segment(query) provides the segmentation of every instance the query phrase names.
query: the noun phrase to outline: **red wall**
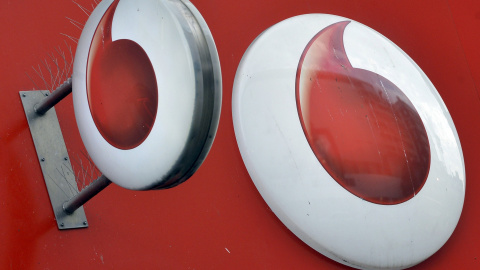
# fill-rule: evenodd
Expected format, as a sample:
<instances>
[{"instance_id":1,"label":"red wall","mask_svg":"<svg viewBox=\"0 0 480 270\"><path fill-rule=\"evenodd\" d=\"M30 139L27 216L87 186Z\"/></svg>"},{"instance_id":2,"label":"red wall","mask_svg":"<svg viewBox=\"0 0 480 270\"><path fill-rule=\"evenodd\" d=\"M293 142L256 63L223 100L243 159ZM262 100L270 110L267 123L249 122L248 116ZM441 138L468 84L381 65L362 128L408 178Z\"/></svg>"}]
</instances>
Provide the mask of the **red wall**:
<instances>
[{"instance_id":1,"label":"red wall","mask_svg":"<svg viewBox=\"0 0 480 270\"><path fill-rule=\"evenodd\" d=\"M382 33L409 54L424 71L436 87L452 115L462 144L466 168L467 184L465 205L457 228L448 242L438 252L414 268L421 269L480 269L480 201L479 162L480 107L478 88L480 84L480 2L476 0L393 0L389 1L377 0L248 0L240 1L218 0L198 0L192 1L204 16L215 38L222 66L223 82L223 104L219 130L211 152L198 172L187 182L171 190L142 192L131 191L115 186L109 187L84 207L90 227L86 229L58 231L19 96L18 91L44 87L43 82L31 67L42 68L42 63L57 46L68 54L67 44L74 50L76 44L61 33L79 38L81 30L69 21L68 17L83 24L88 17L74 2L64 0L46 1L2 0L0 4L0 108L4 109L0 117L0 269L150 269L154 268L181 269L319 269L347 268L324 257L301 242L271 212L251 181L241 159L235 140L231 115L231 98L233 81L238 64L245 50L257 35L270 26L289 17L306 13L329 13L354 19ZM86 164L83 146L77 130L70 96L56 108L69 153L78 176L83 177L79 162ZM77 0L82 5L91 11L94 0ZM45 74L47 83L51 82L50 76Z\"/></svg>"}]
</instances>

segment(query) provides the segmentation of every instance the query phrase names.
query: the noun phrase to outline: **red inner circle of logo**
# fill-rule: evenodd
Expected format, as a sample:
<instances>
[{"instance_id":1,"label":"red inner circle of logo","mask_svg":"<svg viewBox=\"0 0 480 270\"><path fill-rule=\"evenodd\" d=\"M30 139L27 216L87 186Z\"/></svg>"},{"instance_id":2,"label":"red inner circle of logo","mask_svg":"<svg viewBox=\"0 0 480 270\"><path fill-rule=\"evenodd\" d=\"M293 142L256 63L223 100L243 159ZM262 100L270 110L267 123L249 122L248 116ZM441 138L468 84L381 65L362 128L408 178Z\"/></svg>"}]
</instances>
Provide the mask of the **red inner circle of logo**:
<instances>
[{"instance_id":1,"label":"red inner circle of logo","mask_svg":"<svg viewBox=\"0 0 480 270\"><path fill-rule=\"evenodd\" d=\"M111 31L114 12L118 4L118 0L112 3L103 16L97 27L90 46L87 65L87 96L91 113L96 126L105 140L115 147L124 150L134 148L141 144L148 136L154 124L158 103L158 91L155 73L148 56L141 46L132 40L122 39L112 42L112 36Z\"/></svg>"},{"instance_id":2,"label":"red inner circle of logo","mask_svg":"<svg viewBox=\"0 0 480 270\"><path fill-rule=\"evenodd\" d=\"M351 193L370 202L380 204L398 204L413 198L422 188L428 176L430 165L430 149L426 130L418 113L406 95L392 82L380 75L366 70L353 68L346 54L343 42L344 31L349 22L341 22L331 25L319 32L310 42L305 49L300 60L297 72L296 89L297 106L302 126L309 144L318 160L335 181Z\"/></svg>"}]
</instances>

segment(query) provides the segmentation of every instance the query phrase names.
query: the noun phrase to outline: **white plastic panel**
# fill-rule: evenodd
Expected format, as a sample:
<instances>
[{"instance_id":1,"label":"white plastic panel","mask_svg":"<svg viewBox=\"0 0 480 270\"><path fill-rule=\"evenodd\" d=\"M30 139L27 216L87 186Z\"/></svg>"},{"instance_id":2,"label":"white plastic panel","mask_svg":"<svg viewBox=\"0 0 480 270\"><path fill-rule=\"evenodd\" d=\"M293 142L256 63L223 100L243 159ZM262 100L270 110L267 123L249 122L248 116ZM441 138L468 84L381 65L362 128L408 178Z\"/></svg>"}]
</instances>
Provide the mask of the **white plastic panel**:
<instances>
[{"instance_id":1,"label":"white plastic panel","mask_svg":"<svg viewBox=\"0 0 480 270\"><path fill-rule=\"evenodd\" d=\"M254 41L245 53L238 68L234 83L232 108L235 133L241 154L251 178L267 203L283 223L303 241L322 254L341 263L357 268L372 269L400 269L415 265L432 255L447 241L455 228L462 210L465 193L465 172L462 152L458 136L451 118L442 100L432 84L420 68L398 47L379 33L355 21L337 16L320 14L311 14L290 18L269 28ZM430 159L427 177L422 187L409 198L399 203L377 203L369 201L348 191L327 171L315 154L302 126L296 94L298 84L300 61L313 38L327 27L340 22L348 22L343 35L343 42L346 55L353 68L374 73L387 79L398 87L408 99L419 116L427 134ZM353 141L357 138L353 122L351 127L345 127Z\"/></svg>"},{"instance_id":2,"label":"white plastic panel","mask_svg":"<svg viewBox=\"0 0 480 270\"><path fill-rule=\"evenodd\" d=\"M212 37L204 20L192 4L187 1L153 1L149 0L133 1L106 0L101 2L93 12L86 24L79 41L75 58L73 76L73 94L75 113L80 133L86 148L99 170L113 182L125 188L138 190L171 187L187 179L200 165L209 150L218 125L221 97L221 78L218 57ZM191 139L198 134L204 138ZM204 70L205 63L211 67ZM199 126L206 121L209 125ZM122 87L128 84L133 87Z\"/></svg>"}]
</instances>

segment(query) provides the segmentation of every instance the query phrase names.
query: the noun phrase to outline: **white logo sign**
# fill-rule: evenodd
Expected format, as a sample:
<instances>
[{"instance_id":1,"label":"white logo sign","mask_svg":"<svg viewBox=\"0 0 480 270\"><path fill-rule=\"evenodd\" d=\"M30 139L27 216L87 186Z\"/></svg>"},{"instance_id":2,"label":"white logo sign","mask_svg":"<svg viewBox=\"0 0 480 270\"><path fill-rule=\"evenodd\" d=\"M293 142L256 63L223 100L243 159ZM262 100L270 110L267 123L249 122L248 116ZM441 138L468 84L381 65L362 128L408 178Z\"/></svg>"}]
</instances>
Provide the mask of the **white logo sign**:
<instances>
[{"instance_id":1,"label":"white logo sign","mask_svg":"<svg viewBox=\"0 0 480 270\"><path fill-rule=\"evenodd\" d=\"M264 199L284 224L306 243L329 258L356 268L405 268L423 261L439 249L451 235L461 215L465 192L465 174L463 158L458 137L450 115L435 88L420 68L397 46L375 31L355 21L331 15L311 14L288 19L269 28L254 41L244 55L237 71L233 92L233 116L236 138L244 161L251 177Z\"/></svg>"}]
</instances>

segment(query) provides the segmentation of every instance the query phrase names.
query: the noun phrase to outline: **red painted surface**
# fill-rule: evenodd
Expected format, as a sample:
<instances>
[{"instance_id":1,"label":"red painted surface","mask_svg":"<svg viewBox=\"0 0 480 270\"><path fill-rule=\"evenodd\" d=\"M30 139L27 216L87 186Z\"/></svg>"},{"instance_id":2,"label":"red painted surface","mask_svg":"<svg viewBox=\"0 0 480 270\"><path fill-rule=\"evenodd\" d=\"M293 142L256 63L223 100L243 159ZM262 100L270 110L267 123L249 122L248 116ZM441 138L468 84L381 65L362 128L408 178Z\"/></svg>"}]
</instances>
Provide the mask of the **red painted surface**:
<instances>
[{"instance_id":1,"label":"red painted surface","mask_svg":"<svg viewBox=\"0 0 480 270\"><path fill-rule=\"evenodd\" d=\"M134 41L126 39L112 41L112 22L118 1L114 1L109 7L100 21L94 34L90 47L87 65L87 95L91 113L94 121L100 133L111 145L120 149L132 149L141 144L148 136L154 124L158 105L158 91L155 73L152 65L146 53L140 45Z\"/></svg>"},{"instance_id":2,"label":"red painted surface","mask_svg":"<svg viewBox=\"0 0 480 270\"><path fill-rule=\"evenodd\" d=\"M392 82L380 75L366 70L353 68L346 54L343 39L345 27L351 22L343 21L329 26L322 30L309 42L302 55L297 72L296 90L297 106L303 129L310 146L319 161L325 169L340 185L353 194L368 201L379 204L398 204L411 199L423 186L427 178L430 166L430 150L426 131L420 116L407 96Z\"/></svg>"},{"instance_id":3,"label":"red painted surface","mask_svg":"<svg viewBox=\"0 0 480 270\"><path fill-rule=\"evenodd\" d=\"M140 192L126 190L116 186L109 187L85 206L90 228L81 230L59 231L56 226L34 147L17 91L45 87L31 67L43 68L42 63L58 46L69 55L66 43L75 48L75 43L60 33L78 38L81 32L65 16L82 23L88 18L72 1L57 0L48 4L38 1L1 1L0 6L0 87L1 93L0 106L4 111L0 119L0 269L298 269L342 269L347 268L324 257L301 242L270 211L250 179L241 159L235 140L231 115L231 95L234 75L242 55L254 38L268 27L286 18L305 13L330 13L350 18L377 30L398 45L416 61L437 88L453 118L462 144L466 167L467 187L464 209L457 228L448 242L434 255L414 268L419 269L478 269L480 265L480 181L479 157L480 107L478 91L480 76L478 45L480 41L480 3L475 0L458 1L434 0L415 1L347 0L297 0L193 1L209 25L216 42L221 60L224 90L222 113L219 130L211 151L204 164L190 180L170 190ZM74 119L71 96L55 107L76 174L83 175L79 163L88 164L82 154L84 150ZM94 0L83 0L78 2L90 10ZM38 87L25 76L26 71ZM45 82L50 83L52 78L48 74Z\"/></svg>"}]
</instances>

